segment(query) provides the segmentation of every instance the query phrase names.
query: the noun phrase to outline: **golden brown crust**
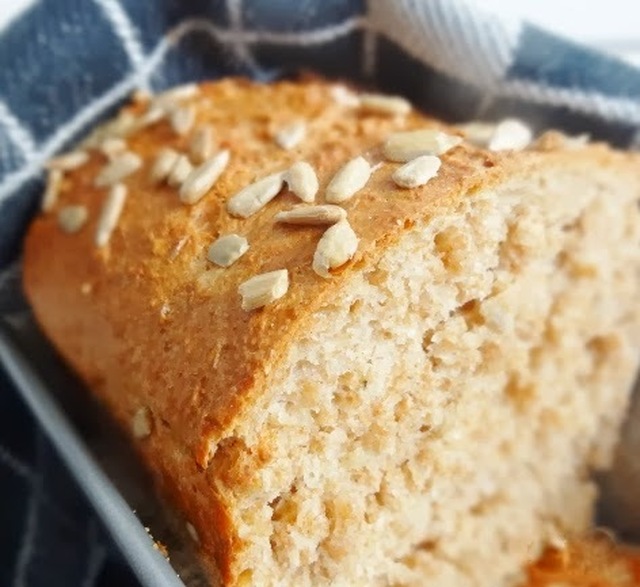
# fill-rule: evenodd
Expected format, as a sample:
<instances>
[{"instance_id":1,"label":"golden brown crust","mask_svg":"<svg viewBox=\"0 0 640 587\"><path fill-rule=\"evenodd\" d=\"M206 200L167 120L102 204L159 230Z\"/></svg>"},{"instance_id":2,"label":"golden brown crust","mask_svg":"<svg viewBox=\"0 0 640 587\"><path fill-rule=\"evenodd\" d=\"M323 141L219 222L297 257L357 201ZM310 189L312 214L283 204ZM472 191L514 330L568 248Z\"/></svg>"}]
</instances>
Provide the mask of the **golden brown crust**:
<instances>
[{"instance_id":1,"label":"golden brown crust","mask_svg":"<svg viewBox=\"0 0 640 587\"><path fill-rule=\"evenodd\" d=\"M445 154L439 175L422 188L400 189L390 179L396 164L383 163L362 191L344 205L361 244L355 258L328 281L312 272L311 261L322 227L289 227L272 222L274 214L299 202L287 191L247 221L230 217L224 209L227 198L256 179L284 169L297 160L307 160L317 169L321 195L333 173L351 158L366 152L372 161L380 160L379 145L392 130L441 124L415 113L403 118L364 114L334 101L328 84L318 81L261 85L239 79L203 85L195 101L199 106L197 124L212 123L220 146L231 150L231 163L213 189L198 203L190 207L181 203L174 188L153 185L148 176L153 159L162 146L186 151L189 137L178 137L165 121L137 132L128 139L128 147L144 159L143 168L125 181L130 189L124 212L108 246L98 251L92 239L106 190L94 187L93 180L107 159L95 150L86 166L66 175L60 204L85 204L89 210L89 221L77 235L62 234L53 213L39 217L33 224L25 245L25 287L40 323L65 357L126 427L141 405L151 409L154 432L139 444L145 458L164 487L199 530L202 549L214 553L224 578L228 578L235 541L222 499L215 492L215 479L225 471L206 469L210 443L223 440L248 405L256 402L271 368L312 315L353 274L371 265L379 254L417 222L456 208L457 202L523 168L544 164L545 158L575 157L575 153L528 153L500 155L463 145ZM288 268L291 286L287 295L262 311L242 311L237 286L255 273ZM246 236L252 248L231 268L219 269L206 261L206 248L217 236L233 232ZM300 118L308 123L308 137L292 151L281 150L271 138L278 128ZM599 147L590 147L581 155L599 164L626 157ZM130 108L137 113L144 107L138 103Z\"/></svg>"},{"instance_id":2,"label":"golden brown crust","mask_svg":"<svg viewBox=\"0 0 640 587\"><path fill-rule=\"evenodd\" d=\"M549 548L535 564L531 565L527 571L527 581L525 587L603 587L637 587L640 583L640 553L638 549L615 543L605 536L593 535L570 540L564 549Z\"/></svg>"}]
</instances>

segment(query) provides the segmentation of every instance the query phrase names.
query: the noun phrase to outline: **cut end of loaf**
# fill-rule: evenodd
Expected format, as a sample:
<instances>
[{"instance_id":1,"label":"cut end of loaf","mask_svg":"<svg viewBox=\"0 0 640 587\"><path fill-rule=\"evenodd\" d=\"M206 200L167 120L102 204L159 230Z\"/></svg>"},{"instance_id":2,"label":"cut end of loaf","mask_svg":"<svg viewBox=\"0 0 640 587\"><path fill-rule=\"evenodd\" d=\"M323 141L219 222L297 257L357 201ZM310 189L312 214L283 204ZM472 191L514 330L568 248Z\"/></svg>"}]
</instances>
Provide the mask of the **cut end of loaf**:
<instances>
[{"instance_id":1,"label":"cut end of loaf","mask_svg":"<svg viewBox=\"0 0 640 587\"><path fill-rule=\"evenodd\" d=\"M640 333L638 294L640 223L637 210L638 187L629 177L576 164L539 169L462 199L457 210L414 227L385 252L378 263L345 281L342 291L314 317L313 325L290 348L286 359L272 375L269 392L218 446L210 467L228 472L218 480L217 489L231 516L240 548L230 570L236 585L408 585L471 586L516 584L526 563L537 558L552 530L579 531L589 524L595 491L589 474L608 465L637 364Z\"/></svg>"}]
</instances>

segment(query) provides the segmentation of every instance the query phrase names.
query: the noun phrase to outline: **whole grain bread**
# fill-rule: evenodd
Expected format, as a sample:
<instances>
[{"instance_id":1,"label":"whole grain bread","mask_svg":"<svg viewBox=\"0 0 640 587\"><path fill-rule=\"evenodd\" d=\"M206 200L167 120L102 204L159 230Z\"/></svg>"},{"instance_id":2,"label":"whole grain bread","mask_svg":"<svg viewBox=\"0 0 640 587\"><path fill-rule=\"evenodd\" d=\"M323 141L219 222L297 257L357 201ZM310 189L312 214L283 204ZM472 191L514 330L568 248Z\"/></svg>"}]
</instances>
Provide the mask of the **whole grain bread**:
<instances>
[{"instance_id":1,"label":"whole grain bread","mask_svg":"<svg viewBox=\"0 0 640 587\"><path fill-rule=\"evenodd\" d=\"M555 531L578 531L589 525L595 493L591 472L608 466L640 354L640 214L640 157L551 133L523 150L490 151L473 145L462 133L395 101L359 97L344 86L318 81L261 84L233 79L181 88L148 101L140 98L78 148L90 156L73 170L56 169L43 214L35 220L25 243L25 288L42 328L87 384L130 433L157 484L182 515L214 583L229 585L511 585L522 579L524 566L537 557ZM294 206L327 204L327 189L339 170L361 157L332 187L329 200L347 211L335 224L295 225L277 221ZM86 218L74 232L61 231L57 217L68 205L86 208ZM400 187L392 177L404 163L416 156L440 157L440 166L415 166L398 175L417 187ZM103 142L124 139L125 153L110 154ZM420 130L407 138L394 133Z\"/></svg>"}]
</instances>

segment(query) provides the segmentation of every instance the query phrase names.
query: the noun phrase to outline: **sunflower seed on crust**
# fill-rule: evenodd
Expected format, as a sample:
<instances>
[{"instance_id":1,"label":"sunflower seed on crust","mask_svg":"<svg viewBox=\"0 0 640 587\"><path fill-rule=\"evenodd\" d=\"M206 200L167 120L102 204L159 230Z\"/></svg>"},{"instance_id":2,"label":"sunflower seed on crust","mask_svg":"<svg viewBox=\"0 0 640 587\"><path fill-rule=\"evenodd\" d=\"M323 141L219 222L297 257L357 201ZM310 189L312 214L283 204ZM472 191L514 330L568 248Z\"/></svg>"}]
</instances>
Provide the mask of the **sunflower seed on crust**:
<instances>
[{"instance_id":1,"label":"sunflower seed on crust","mask_svg":"<svg viewBox=\"0 0 640 587\"><path fill-rule=\"evenodd\" d=\"M104 155L110 159L123 152L127 150L127 144L125 140L121 138L117 137L107 137L100 143L99 149Z\"/></svg>"},{"instance_id":2,"label":"sunflower seed on crust","mask_svg":"<svg viewBox=\"0 0 640 587\"><path fill-rule=\"evenodd\" d=\"M330 93L332 97L335 102L344 106L352 107L356 107L360 105L360 102L358 96L344 85L335 85L331 87Z\"/></svg>"},{"instance_id":3,"label":"sunflower seed on crust","mask_svg":"<svg viewBox=\"0 0 640 587\"><path fill-rule=\"evenodd\" d=\"M103 168L95 179L94 184L97 187L106 187L114 185L138 170L142 165L142 159L133 152L127 151L116 156L107 164Z\"/></svg>"},{"instance_id":4,"label":"sunflower seed on crust","mask_svg":"<svg viewBox=\"0 0 640 587\"><path fill-rule=\"evenodd\" d=\"M293 193L301 200L308 203L313 202L319 188L317 176L312 166L303 160L292 165L286 173L284 178L291 192Z\"/></svg>"},{"instance_id":5,"label":"sunflower seed on crust","mask_svg":"<svg viewBox=\"0 0 640 587\"><path fill-rule=\"evenodd\" d=\"M111 187L102 208L98 222L95 235L95 243L97 247L103 247L109 242L112 233L118 223L120 217L123 210L127 195L127 188L124 184L118 183Z\"/></svg>"},{"instance_id":6,"label":"sunflower seed on crust","mask_svg":"<svg viewBox=\"0 0 640 587\"><path fill-rule=\"evenodd\" d=\"M182 202L188 204L193 204L200 200L214 185L229 163L230 155L229 150L223 150L193 170L185 179L180 189L179 196Z\"/></svg>"},{"instance_id":7,"label":"sunflower seed on crust","mask_svg":"<svg viewBox=\"0 0 640 587\"><path fill-rule=\"evenodd\" d=\"M233 216L244 218L251 216L257 212L278 195L283 186L285 173L279 172L270 175L249 185L238 192L227 201L227 211Z\"/></svg>"},{"instance_id":8,"label":"sunflower seed on crust","mask_svg":"<svg viewBox=\"0 0 640 587\"><path fill-rule=\"evenodd\" d=\"M438 157L430 155L423 155L407 163L395 170L392 176L393 181L400 187L407 188L413 188L421 186L425 184L431 179L436 176L441 165L441 161Z\"/></svg>"},{"instance_id":9,"label":"sunflower seed on crust","mask_svg":"<svg viewBox=\"0 0 640 587\"><path fill-rule=\"evenodd\" d=\"M187 156L181 153L178 157L167 179L167 183L172 187L180 187L182 184L193 170L193 166Z\"/></svg>"},{"instance_id":10,"label":"sunflower seed on crust","mask_svg":"<svg viewBox=\"0 0 640 587\"><path fill-rule=\"evenodd\" d=\"M49 169L58 169L64 171L70 171L78 168L85 164L90 158L89 154L86 151L79 150L73 151L58 156L49 160L45 166Z\"/></svg>"},{"instance_id":11,"label":"sunflower seed on crust","mask_svg":"<svg viewBox=\"0 0 640 587\"><path fill-rule=\"evenodd\" d=\"M183 136L187 134L190 131L194 124L196 119L196 113L195 109L192 105L178 107L173 110L168 118L173 129L178 135Z\"/></svg>"},{"instance_id":12,"label":"sunflower seed on crust","mask_svg":"<svg viewBox=\"0 0 640 587\"><path fill-rule=\"evenodd\" d=\"M341 266L351 260L356 253L359 241L355 233L347 220L342 220L327 229L319 241L314 254L312 266L313 271L325 279L331 276L330 270Z\"/></svg>"},{"instance_id":13,"label":"sunflower seed on crust","mask_svg":"<svg viewBox=\"0 0 640 587\"><path fill-rule=\"evenodd\" d=\"M462 138L457 136L448 134L436 129L421 129L417 130L394 133L388 137L383 146L383 154L388 160L406 163L422 155L441 155L456 146L462 142Z\"/></svg>"},{"instance_id":14,"label":"sunflower seed on crust","mask_svg":"<svg viewBox=\"0 0 640 587\"><path fill-rule=\"evenodd\" d=\"M353 159L343 166L333 177L326 189L326 201L330 203L341 203L351 198L366 185L372 173L370 164L361 156Z\"/></svg>"},{"instance_id":15,"label":"sunflower seed on crust","mask_svg":"<svg viewBox=\"0 0 640 587\"><path fill-rule=\"evenodd\" d=\"M222 267L229 267L248 251L249 247L247 239L236 234L229 234L220 237L210 245L207 254L207 259L213 263Z\"/></svg>"},{"instance_id":16,"label":"sunflower seed on crust","mask_svg":"<svg viewBox=\"0 0 640 587\"><path fill-rule=\"evenodd\" d=\"M289 285L288 270L282 269L254 276L241 284L238 290L242 299L241 306L243 310L250 311L264 306L282 297L287 293Z\"/></svg>"},{"instance_id":17,"label":"sunflower seed on crust","mask_svg":"<svg viewBox=\"0 0 640 587\"><path fill-rule=\"evenodd\" d=\"M361 109L367 112L390 115L406 115L411 111L412 107L410 102L403 97L380 94L365 93L359 96L359 104Z\"/></svg>"},{"instance_id":18,"label":"sunflower seed on crust","mask_svg":"<svg viewBox=\"0 0 640 587\"><path fill-rule=\"evenodd\" d=\"M213 129L210 124L205 124L196 128L189 143L189 151L192 157L197 163L201 163L208 159L213 155L214 147L214 138Z\"/></svg>"},{"instance_id":19,"label":"sunflower seed on crust","mask_svg":"<svg viewBox=\"0 0 640 587\"><path fill-rule=\"evenodd\" d=\"M63 172L58 169L53 169L48 172L46 187L42 197L41 208L42 212L49 212L54 208L57 203L63 179Z\"/></svg>"},{"instance_id":20,"label":"sunflower seed on crust","mask_svg":"<svg viewBox=\"0 0 640 587\"><path fill-rule=\"evenodd\" d=\"M299 205L289 210L278 212L274 218L275 222L287 224L300 225L331 225L347 218L347 213L345 209L336 205L325 205L311 206Z\"/></svg>"},{"instance_id":21,"label":"sunflower seed on crust","mask_svg":"<svg viewBox=\"0 0 640 587\"><path fill-rule=\"evenodd\" d=\"M151 181L154 183L159 183L166 180L175 166L180 154L171 148L162 148L158 153L151 168L149 176Z\"/></svg>"},{"instance_id":22,"label":"sunflower seed on crust","mask_svg":"<svg viewBox=\"0 0 640 587\"><path fill-rule=\"evenodd\" d=\"M533 136L531 129L520 120L511 118L507 118L498 123L488 144L488 149L492 151L511 150L520 150L525 148L531 143Z\"/></svg>"},{"instance_id":23,"label":"sunflower seed on crust","mask_svg":"<svg viewBox=\"0 0 640 587\"><path fill-rule=\"evenodd\" d=\"M277 145L283 149L289 150L297 146L305 137L307 128L304 121L297 121L282 128L275 134L274 139Z\"/></svg>"},{"instance_id":24,"label":"sunflower seed on crust","mask_svg":"<svg viewBox=\"0 0 640 587\"><path fill-rule=\"evenodd\" d=\"M171 88L155 96L152 102L156 105L164 107L171 106L175 106L179 104L183 101L194 97L199 94L200 89L197 83L189 83Z\"/></svg>"},{"instance_id":25,"label":"sunflower seed on crust","mask_svg":"<svg viewBox=\"0 0 640 587\"><path fill-rule=\"evenodd\" d=\"M138 130L155 124L164 119L167 115L167 111L164 107L157 105L153 102L151 102L146 112L139 116L134 123L134 130Z\"/></svg>"},{"instance_id":26,"label":"sunflower seed on crust","mask_svg":"<svg viewBox=\"0 0 640 587\"><path fill-rule=\"evenodd\" d=\"M462 132L466 140L478 146L485 147L487 146L496 128L496 124L491 122L472 121L465 123L456 125L456 128Z\"/></svg>"},{"instance_id":27,"label":"sunflower seed on crust","mask_svg":"<svg viewBox=\"0 0 640 587\"><path fill-rule=\"evenodd\" d=\"M88 209L83 205L68 205L60 209L57 219L59 227L66 233L70 234L78 232L84 225L88 217Z\"/></svg>"},{"instance_id":28,"label":"sunflower seed on crust","mask_svg":"<svg viewBox=\"0 0 640 587\"><path fill-rule=\"evenodd\" d=\"M152 432L152 425L151 412L148 407L145 406L138 409L135 413L132 420L132 432L135 439L143 439L149 436Z\"/></svg>"}]
</instances>

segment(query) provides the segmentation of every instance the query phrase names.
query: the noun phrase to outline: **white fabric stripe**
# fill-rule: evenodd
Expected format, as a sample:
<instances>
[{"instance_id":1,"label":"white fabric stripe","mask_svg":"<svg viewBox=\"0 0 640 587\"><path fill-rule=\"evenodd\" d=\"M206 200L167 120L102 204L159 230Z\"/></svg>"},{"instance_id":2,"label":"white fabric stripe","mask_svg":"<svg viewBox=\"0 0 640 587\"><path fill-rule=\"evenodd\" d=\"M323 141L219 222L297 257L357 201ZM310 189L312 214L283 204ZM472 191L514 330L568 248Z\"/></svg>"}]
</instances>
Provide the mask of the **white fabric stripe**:
<instances>
[{"instance_id":1,"label":"white fabric stripe","mask_svg":"<svg viewBox=\"0 0 640 587\"><path fill-rule=\"evenodd\" d=\"M225 44L235 41L229 31L222 29L205 19L188 19L178 25L162 38L146 61L141 69L132 73L101 96L78 112L74 118L56 131L21 169L7 175L0 187L0 209L5 201L21 186L40 172L43 164L86 125L98 118L101 114L127 95L144 80L159 66L168 50L188 34L203 32L209 34L218 42ZM348 34L363 26L364 20L360 18L354 18L334 26L301 33L274 33L266 31L244 31L243 36L246 42L268 42L284 45L307 45L322 44Z\"/></svg>"},{"instance_id":2,"label":"white fabric stripe","mask_svg":"<svg viewBox=\"0 0 640 587\"><path fill-rule=\"evenodd\" d=\"M511 97L522 99L535 103L569 107L571 110L585 113L596 114L604 120L621 122L630 125L640 124L640 104L638 100L623 98L615 98L595 92L580 91L574 88L561 88L548 86L531 81L513 80L507 80L499 84L496 94L500 96Z\"/></svg>"},{"instance_id":3,"label":"white fabric stripe","mask_svg":"<svg viewBox=\"0 0 640 587\"><path fill-rule=\"evenodd\" d=\"M267 43L285 46L306 46L324 44L346 35L365 26L367 21L361 17L355 17L328 27L299 32L280 32L243 30L239 32L240 40L244 43ZM209 34L218 42L224 44L231 44L238 41L237 35L226 29L217 26L209 20L198 18L185 20L169 32L170 42L175 43L175 39L181 39L186 34L194 32L205 32Z\"/></svg>"},{"instance_id":4,"label":"white fabric stripe","mask_svg":"<svg viewBox=\"0 0 640 587\"><path fill-rule=\"evenodd\" d=\"M237 42L237 36L205 19L188 19L173 28L158 44L139 70L135 71L79 112L67 125L60 127L28 161L22 168L8 175L0 187L0 208L13 192L39 172L44 162L49 158L81 129L122 98L149 76L162 61L167 51L189 33L206 33L223 45ZM374 0L369 4L375 8L376 17L371 22L362 17L355 17L329 27L300 32L241 31L242 42L303 46L324 44L363 28L370 28L377 34L383 34L421 61L435 67L438 60L432 51L426 55L423 36L397 35L395 31L417 29L402 27L402 17L414 20L420 16L407 12L406 0L391 3ZM490 86L486 90L509 96L515 96L543 103L576 106L584 112L597 113L607 119L636 123L640 118L637 104L630 100L609 98L596 93L582 93L577 95L573 90L546 88L533 83L512 81ZM517 41L518 27L506 28L501 26L495 40L499 47L501 42L506 49ZM397 7L390 13L388 8ZM392 36L387 31L394 31Z\"/></svg>"},{"instance_id":5,"label":"white fabric stripe","mask_svg":"<svg viewBox=\"0 0 640 587\"><path fill-rule=\"evenodd\" d=\"M31 485L31 492L29 499L26 517L25 528L23 533L21 546L17 556L12 585L14 587L27 587L28 582L27 577L28 567L33 553L36 534L38 527L39 501L39 497L42 490L42 478L38 469L42 458L43 442L41 435L38 433L36 448L36 473Z\"/></svg>"},{"instance_id":6,"label":"white fabric stripe","mask_svg":"<svg viewBox=\"0 0 640 587\"><path fill-rule=\"evenodd\" d=\"M258 68L256 61L249 48L246 42L242 41L243 25L243 21L242 0L227 0L226 4L231 27L230 31L237 40L232 43L235 54L239 61L254 69Z\"/></svg>"},{"instance_id":7,"label":"white fabric stripe","mask_svg":"<svg viewBox=\"0 0 640 587\"><path fill-rule=\"evenodd\" d=\"M106 558L106 551L104 546L98 542L97 535L96 523L94 519L89 520L87 530L87 538L89 542L89 555L87 558L87 564L84 576L79 587L94 587L95 582L101 570Z\"/></svg>"},{"instance_id":8,"label":"white fabric stripe","mask_svg":"<svg viewBox=\"0 0 640 587\"><path fill-rule=\"evenodd\" d=\"M369 26L377 30L418 60L449 76L485 89L490 89L500 79L511 64L516 50L521 29L520 22L502 21L487 13L468 0L432 0L427 3L422 0L400 0L393 2L377 0L370 3L371 10Z\"/></svg>"},{"instance_id":9,"label":"white fabric stripe","mask_svg":"<svg viewBox=\"0 0 640 587\"><path fill-rule=\"evenodd\" d=\"M374 76L377 68L377 34L372 30L365 30L363 35L362 58L362 71L365 76L370 78Z\"/></svg>"},{"instance_id":10,"label":"white fabric stripe","mask_svg":"<svg viewBox=\"0 0 640 587\"><path fill-rule=\"evenodd\" d=\"M18 476L31 481L33 480L33 472L30 467L19 459L4 447L0 445L0 463L5 465Z\"/></svg>"},{"instance_id":11,"label":"white fabric stripe","mask_svg":"<svg viewBox=\"0 0 640 587\"><path fill-rule=\"evenodd\" d=\"M115 34L121 41L126 52L132 67L135 69L141 68L145 62L145 57L142 45L137 28L133 24L121 4L116 0L93 0L100 7L104 14L111 24Z\"/></svg>"},{"instance_id":12,"label":"white fabric stripe","mask_svg":"<svg viewBox=\"0 0 640 587\"><path fill-rule=\"evenodd\" d=\"M18 459L4 447L0 446L0 462L8 467L13 473L29 482L32 486L37 481L38 473L34 472L30 467ZM40 503L48 508L50 512L56 515L60 521L73 530L77 530L77 524L63 511L59 507L49 496L42 492L39 497Z\"/></svg>"},{"instance_id":13,"label":"white fabric stripe","mask_svg":"<svg viewBox=\"0 0 640 587\"><path fill-rule=\"evenodd\" d=\"M31 158L34 154L35 150L35 146L33 138L31 134L18 118L13 114L5 102L0 100L0 125L4 128L9 139L18 149L25 159Z\"/></svg>"}]
</instances>

